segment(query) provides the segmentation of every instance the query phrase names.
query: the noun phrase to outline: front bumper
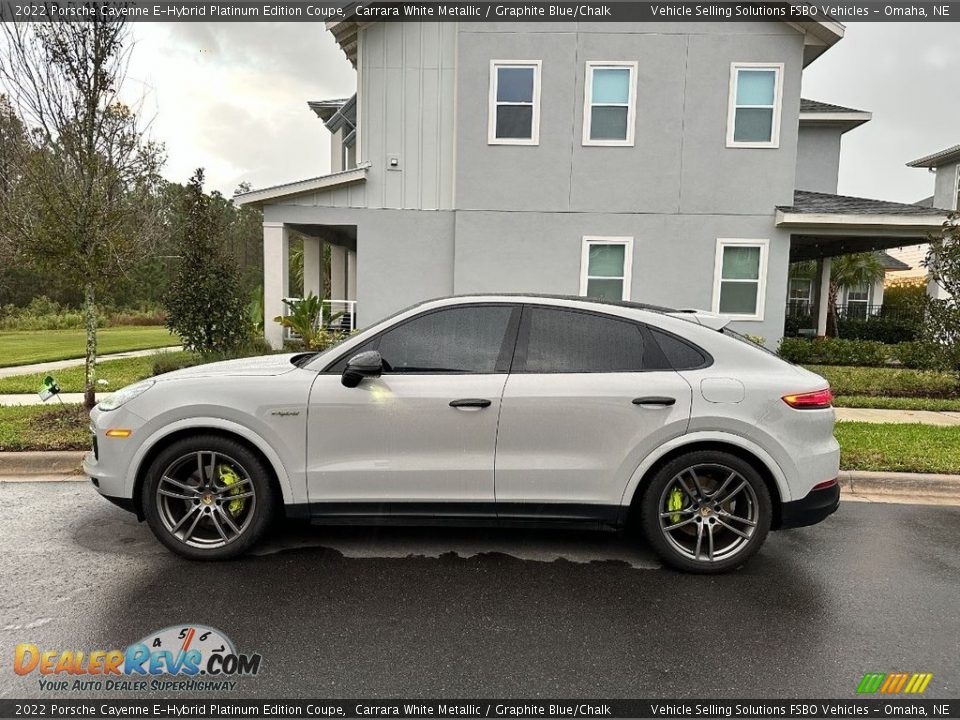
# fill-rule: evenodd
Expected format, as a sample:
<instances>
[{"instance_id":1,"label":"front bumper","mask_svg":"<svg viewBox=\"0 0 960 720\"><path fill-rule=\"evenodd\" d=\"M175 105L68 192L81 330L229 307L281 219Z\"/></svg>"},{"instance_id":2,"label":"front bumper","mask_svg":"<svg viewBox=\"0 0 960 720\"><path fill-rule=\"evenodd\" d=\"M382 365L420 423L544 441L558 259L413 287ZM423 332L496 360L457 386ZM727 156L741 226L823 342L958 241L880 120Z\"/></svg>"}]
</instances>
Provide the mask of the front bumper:
<instances>
[{"instance_id":1,"label":"front bumper","mask_svg":"<svg viewBox=\"0 0 960 720\"><path fill-rule=\"evenodd\" d=\"M779 529L809 526L820 522L836 511L839 505L840 497L840 489L839 484L835 482L832 486L820 489L815 489L799 500L783 503L781 507L781 518Z\"/></svg>"}]
</instances>

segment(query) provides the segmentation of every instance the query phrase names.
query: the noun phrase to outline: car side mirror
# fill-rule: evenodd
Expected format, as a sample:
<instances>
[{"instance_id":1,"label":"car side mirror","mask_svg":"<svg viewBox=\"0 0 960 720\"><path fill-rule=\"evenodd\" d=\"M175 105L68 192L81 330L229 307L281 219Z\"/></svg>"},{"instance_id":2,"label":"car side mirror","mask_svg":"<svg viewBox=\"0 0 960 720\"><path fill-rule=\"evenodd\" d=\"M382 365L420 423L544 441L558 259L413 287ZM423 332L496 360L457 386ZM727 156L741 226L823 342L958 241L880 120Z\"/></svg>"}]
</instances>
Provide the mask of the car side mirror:
<instances>
[{"instance_id":1,"label":"car side mirror","mask_svg":"<svg viewBox=\"0 0 960 720\"><path fill-rule=\"evenodd\" d=\"M383 370L383 361L379 351L372 350L357 354L349 359L342 375L341 381L344 386L352 388L358 386L364 377L379 377Z\"/></svg>"}]
</instances>

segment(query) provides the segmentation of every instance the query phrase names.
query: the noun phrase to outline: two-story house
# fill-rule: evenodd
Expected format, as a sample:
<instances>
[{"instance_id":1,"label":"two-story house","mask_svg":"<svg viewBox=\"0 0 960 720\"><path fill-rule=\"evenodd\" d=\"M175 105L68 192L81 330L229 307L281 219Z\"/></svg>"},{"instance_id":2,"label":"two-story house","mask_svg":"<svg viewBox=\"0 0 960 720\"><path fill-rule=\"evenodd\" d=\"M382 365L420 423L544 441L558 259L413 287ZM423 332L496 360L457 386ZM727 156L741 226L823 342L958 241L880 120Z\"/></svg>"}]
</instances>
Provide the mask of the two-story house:
<instances>
[{"instance_id":1,"label":"two-story house","mask_svg":"<svg viewBox=\"0 0 960 720\"><path fill-rule=\"evenodd\" d=\"M710 309L734 317L736 328L775 343L783 333L790 261L816 260L815 303L821 333L826 323L826 291L831 256L916 243L943 222L943 213L931 208L836 195L841 135L871 118L869 113L800 99L802 70L843 37L843 26L835 22L651 23L436 23L362 22L352 19L327 25L357 71L357 94L351 99L310 103L332 134L333 173L239 195L236 201L261 206L264 213L264 278L266 317L282 314L288 287L289 230L304 233L305 290L320 294L322 243L331 244L331 300L348 305L365 325L415 302L456 293L529 292L593 296ZM282 340L280 325L267 322L267 338L277 346Z\"/></svg>"}]
</instances>

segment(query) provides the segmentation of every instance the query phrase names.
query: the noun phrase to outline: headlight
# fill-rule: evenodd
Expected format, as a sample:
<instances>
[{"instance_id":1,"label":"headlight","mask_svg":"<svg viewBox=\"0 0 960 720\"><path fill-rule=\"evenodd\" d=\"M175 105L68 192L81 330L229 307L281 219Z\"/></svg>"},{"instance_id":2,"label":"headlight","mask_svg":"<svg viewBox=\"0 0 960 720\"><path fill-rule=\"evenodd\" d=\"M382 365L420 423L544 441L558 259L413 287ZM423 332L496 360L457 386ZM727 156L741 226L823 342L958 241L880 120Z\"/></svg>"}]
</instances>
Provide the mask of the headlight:
<instances>
[{"instance_id":1,"label":"headlight","mask_svg":"<svg viewBox=\"0 0 960 720\"><path fill-rule=\"evenodd\" d=\"M155 384L155 380L149 379L125 387L113 393L98 404L99 409L103 411L108 411L116 409L133 399L139 396Z\"/></svg>"}]
</instances>

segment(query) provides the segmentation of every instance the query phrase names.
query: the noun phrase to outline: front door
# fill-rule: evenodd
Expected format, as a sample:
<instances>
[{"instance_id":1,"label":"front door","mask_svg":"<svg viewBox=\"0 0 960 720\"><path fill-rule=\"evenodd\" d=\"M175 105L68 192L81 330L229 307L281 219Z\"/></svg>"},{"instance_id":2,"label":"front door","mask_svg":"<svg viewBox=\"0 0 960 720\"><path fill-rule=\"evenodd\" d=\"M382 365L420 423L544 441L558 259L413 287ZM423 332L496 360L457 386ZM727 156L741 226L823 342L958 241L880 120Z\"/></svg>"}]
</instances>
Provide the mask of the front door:
<instances>
[{"instance_id":1,"label":"front door","mask_svg":"<svg viewBox=\"0 0 960 720\"><path fill-rule=\"evenodd\" d=\"M384 374L378 378L366 378L355 389L342 386L339 373L321 373L312 387L309 407L307 482L312 511L336 514L494 514L494 459L500 404L519 319L519 307L508 304L451 306L415 316L381 333L356 351L378 349L384 360Z\"/></svg>"},{"instance_id":2,"label":"front door","mask_svg":"<svg viewBox=\"0 0 960 720\"><path fill-rule=\"evenodd\" d=\"M637 323L601 314L528 304L523 311L513 369L504 389L496 457L496 496L500 518L521 518L539 514L576 519L615 520L625 486L642 459L660 444L686 432L691 408L691 386L667 364L651 333Z\"/></svg>"}]
</instances>

